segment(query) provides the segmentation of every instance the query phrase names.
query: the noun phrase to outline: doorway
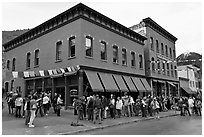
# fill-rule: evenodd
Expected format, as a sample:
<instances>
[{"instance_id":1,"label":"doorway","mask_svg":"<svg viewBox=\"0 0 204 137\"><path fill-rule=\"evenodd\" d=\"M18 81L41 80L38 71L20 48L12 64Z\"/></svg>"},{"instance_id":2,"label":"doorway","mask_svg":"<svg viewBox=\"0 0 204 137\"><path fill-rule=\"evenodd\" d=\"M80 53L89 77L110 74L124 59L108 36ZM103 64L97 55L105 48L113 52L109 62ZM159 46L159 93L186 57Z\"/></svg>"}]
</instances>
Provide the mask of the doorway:
<instances>
[{"instance_id":1,"label":"doorway","mask_svg":"<svg viewBox=\"0 0 204 137\"><path fill-rule=\"evenodd\" d=\"M65 87L56 87L55 92L56 93L61 95L61 99L63 100L63 105L65 105Z\"/></svg>"}]
</instances>

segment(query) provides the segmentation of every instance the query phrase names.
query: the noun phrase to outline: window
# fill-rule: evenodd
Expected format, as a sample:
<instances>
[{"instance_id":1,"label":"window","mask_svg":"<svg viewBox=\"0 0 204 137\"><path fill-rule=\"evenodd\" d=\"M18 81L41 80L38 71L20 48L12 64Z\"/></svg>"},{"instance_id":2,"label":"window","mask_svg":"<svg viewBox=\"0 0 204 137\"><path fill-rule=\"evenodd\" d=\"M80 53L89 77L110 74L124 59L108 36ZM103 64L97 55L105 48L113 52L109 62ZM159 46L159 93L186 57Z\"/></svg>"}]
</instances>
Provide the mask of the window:
<instances>
[{"instance_id":1,"label":"window","mask_svg":"<svg viewBox=\"0 0 204 137\"><path fill-rule=\"evenodd\" d=\"M157 39L156 41L156 50L158 54L159 52L159 44Z\"/></svg>"},{"instance_id":2,"label":"window","mask_svg":"<svg viewBox=\"0 0 204 137\"><path fill-rule=\"evenodd\" d=\"M154 50L154 46L153 39L154 38L150 37L150 44L151 50Z\"/></svg>"},{"instance_id":3,"label":"window","mask_svg":"<svg viewBox=\"0 0 204 137\"><path fill-rule=\"evenodd\" d=\"M39 66L39 49L35 50L35 55L34 66Z\"/></svg>"},{"instance_id":4,"label":"window","mask_svg":"<svg viewBox=\"0 0 204 137\"><path fill-rule=\"evenodd\" d=\"M153 57L151 60L152 67L152 71L155 72L155 62Z\"/></svg>"},{"instance_id":5,"label":"window","mask_svg":"<svg viewBox=\"0 0 204 137\"><path fill-rule=\"evenodd\" d=\"M167 74L169 77L169 63L167 61Z\"/></svg>"},{"instance_id":6,"label":"window","mask_svg":"<svg viewBox=\"0 0 204 137\"><path fill-rule=\"evenodd\" d=\"M28 70L30 68L31 58L31 53L30 52L28 53L27 54L26 67Z\"/></svg>"},{"instance_id":7,"label":"window","mask_svg":"<svg viewBox=\"0 0 204 137\"><path fill-rule=\"evenodd\" d=\"M176 54L174 49L173 52L173 58L176 59Z\"/></svg>"},{"instance_id":8,"label":"window","mask_svg":"<svg viewBox=\"0 0 204 137\"><path fill-rule=\"evenodd\" d=\"M161 44L161 50L163 56L164 54L164 47L162 42Z\"/></svg>"},{"instance_id":9,"label":"window","mask_svg":"<svg viewBox=\"0 0 204 137\"><path fill-rule=\"evenodd\" d=\"M12 71L15 71L16 61L15 57L14 59L13 57L12 66Z\"/></svg>"},{"instance_id":10,"label":"window","mask_svg":"<svg viewBox=\"0 0 204 137\"><path fill-rule=\"evenodd\" d=\"M123 48L122 51L122 65L127 65L127 58L126 49Z\"/></svg>"},{"instance_id":11,"label":"window","mask_svg":"<svg viewBox=\"0 0 204 137\"><path fill-rule=\"evenodd\" d=\"M68 50L68 56L69 58L74 57L75 57L75 36L71 37L69 39L69 44L68 47L69 45Z\"/></svg>"},{"instance_id":12,"label":"window","mask_svg":"<svg viewBox=\"0 0 204 137\"><path fill-rule=\"evenodd\" d=\"M115 44L113 47L113 61L114 63L118 63L118 48Z\"/></svg>"},{"instance_id":13,"label":"window","mask_svg":"<svg viewBox=\"0 0 204 137\"><path fill-rule=\"evenodd\" d=\"M56 61L58 61L62 60L62 41L58 41L56 44Z\"/></svg>"},{"instance_id":14,"label":"window","mask_svg":"<svg viewBox=\"0 0 204 137\"><path fill-rule=\"evenodd\" d=\"M162 64L163 66L163 74L165 74L165 64L164 60Z\"/></svg>"},{"instance_id":15,"label":"window","mask_svg":"<svg viewBox=\"0 0 204 137\"><path fill-rule=\"evenodd\" d=\"M171 48L169 48L170 56L171 59L172 57L172 52Z\"/></svg>"},{"instance_id":16,"label":"window","mask_svg":"<svg viewBox=\"0 0 204 137\"><path fill-rule=\"evenodd\" d=\"M107 49L106 42L102 41L101 42L101 59L103 60L107 60Z\"/></svg>"},{"instance_id":17,"label":"window","mask_svg":"<svg viewBox=\"0 0 204 137\"><path fill-rule=\"evenodd\" d=\"M157 60L157 66L158 72L160 75L160 62L161 61Z\"/></svg>"},{"instance_id":18,"label":"window","mask_svg":"<svg viewBox=\"0 0 204 137\"><path fill-rule=\"evenodd\" d=\"M174 76L173 73L173 64L171 64L171 72L172 78Z\"/></svg>"},{"instance_id":19,"label":"window","mask_svg":"<svg viewBox=\"0 0 204 137\"><path fill-rule=\"evenodd\" d=\"M178 67L174 66L175 76L177 79L177 68Z\"/></svg>"},{"instance_id":20,"label":"window","mask_svg":"<svg viewBox=\"0 0 204 137\"><path fill-rule=\"evenodd\" d=\"M143 56L141 55L139 55L139 68L142 69L143 69Z\"/></svg>"},{"instance_id":21,"label":"window","mask_svg":"<svg viewBox=\"0 0 204 137\"><path fill-rule=\"evenodd\" d=\"M14 80L11 80L11 89L9 90L13 91L14 85Z\"/></svg>"},{"instance_id":22,"label":"window","mask_svg":"<svg viewBox=\"0 0 204 137\"><path fill-rule=\"evenodd\" d=\"M131 52L131 66L134 67L135 67L135 52Z\"/></svg>"},{"instance_id":23,"label":"window","mask_svg":"<svg viewBox=\"0 0 204 137\"><path fill-rule=\"evenodd\" d=\"M93 57L93 38L89 36L86 36L85 47L86 45L86 56L91 57Z\"/></svg>"},{"instance_id":24,"label":"window","mask_svg":"<svg viewBox=\"0 0 204 137\"><path fill-rule=\"evenodd\" d=\"M168 49L167 45L165 45L166 55L167 58L168 56Z\"/></svg>"},{"instance_id":25,"label":"window","mask_svg":"<svg viewBox=\"0 0 204 137\"><path fill-rule=\"evenodd\" d=\"M7 68L9 71L10 67L10 60L7 60Z\"/></svg>"}]
</instances>

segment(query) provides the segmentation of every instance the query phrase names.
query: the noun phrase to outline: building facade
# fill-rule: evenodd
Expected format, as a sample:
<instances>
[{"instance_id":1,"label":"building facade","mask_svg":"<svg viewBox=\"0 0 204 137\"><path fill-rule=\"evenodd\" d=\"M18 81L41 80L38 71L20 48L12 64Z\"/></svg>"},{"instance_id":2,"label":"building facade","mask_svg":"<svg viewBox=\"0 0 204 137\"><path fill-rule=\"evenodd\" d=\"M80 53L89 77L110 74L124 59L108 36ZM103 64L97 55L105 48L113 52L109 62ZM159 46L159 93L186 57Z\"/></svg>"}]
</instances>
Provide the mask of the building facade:
<instances>
[{"instance_id":1,"label":"building facade","mask_svg":"<svg viewBox=\"0 0 204 137\"><path fill-rule=\"evenodd\" d=\"M153 91L153 94L160 95L168 96L170 95L174 96L178 95L179 84L177 74L176 54L175 47L175 43L177 39L176 37L171 34L154 21L150 18L145 18L138 24L131 27L129 28L132 30L148 38L145 42L144 50L145 64L145 74L148 80L148 82L151 86Z\"/></svg>"},{"instance_id":2,"label":"building facade","mask_svg":"<svg viewBox=\"0 0 204 137\"><path fill-rule=\"evenodd\" d=\"M202 91L201 83L202 83L199 78L197 73L199 69L199 68L196 67L192 65L181 65L183 66L178 66L178 77L189 79L188 83L188 87L189 87L191 91L195 93L199 91Z\"/></svg>"},{"instance_id":3,"label":"building facade","mask_svg":"<svg viewBox=\"0 0 204 137\"><path fill-rule=\"evenodd\" d=\"M78 96L89 95L95 93L99 93L108 96L112 93L119 97L124 92L128 92L135 98L151 92L151 89L145 77L145 58L144 49L146 37L139 34L86 6L81 3L45 22L3 45L5 49L7 75L5 79L4 86L8 86L8 90L21 92L23 96L44 91L52 93L52 97L56 93L61 94L66 108L72 104L74 97Z\"/></svg>"}]
</instances>

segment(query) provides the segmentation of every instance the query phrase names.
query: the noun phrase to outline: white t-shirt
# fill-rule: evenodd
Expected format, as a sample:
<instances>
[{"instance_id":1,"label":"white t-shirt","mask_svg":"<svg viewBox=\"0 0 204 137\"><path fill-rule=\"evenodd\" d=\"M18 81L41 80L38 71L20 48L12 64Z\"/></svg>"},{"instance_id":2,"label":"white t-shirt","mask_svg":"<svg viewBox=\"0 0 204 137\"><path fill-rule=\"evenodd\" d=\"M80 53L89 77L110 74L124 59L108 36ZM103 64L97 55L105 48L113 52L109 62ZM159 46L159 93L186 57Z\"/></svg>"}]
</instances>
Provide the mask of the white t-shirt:
<instances>
[{"instance_id":1,"label":"white t-shirt","mask_svg":"<svg viewBox=\"0 0 204 137\"><path fill-rule=\"evenodd\" d=\"M122 100L117 100L116 103L116 109L120 109L121 111L123 104Z\"/></svg>"},{"instance_id":2,"label":"white t-shirt","mask_svg":"<svg viewBox=\"0 0 204 137\"><path fill-rule=\"evenodd\" d=\"M193 99L188 99L188 101L189 107L193 107L194 101Z\"/></svg>"},{"instance_id":3,"label":"white t-shirt","mask_svg":"<svg viewBox=\"0 0 204 137\"><path fill-rule=\"evenodd\" d=\"M44 97L43 98L43 104L47 104L49 102L49 98L46 96Z\"/></svg>"}]
</instances>

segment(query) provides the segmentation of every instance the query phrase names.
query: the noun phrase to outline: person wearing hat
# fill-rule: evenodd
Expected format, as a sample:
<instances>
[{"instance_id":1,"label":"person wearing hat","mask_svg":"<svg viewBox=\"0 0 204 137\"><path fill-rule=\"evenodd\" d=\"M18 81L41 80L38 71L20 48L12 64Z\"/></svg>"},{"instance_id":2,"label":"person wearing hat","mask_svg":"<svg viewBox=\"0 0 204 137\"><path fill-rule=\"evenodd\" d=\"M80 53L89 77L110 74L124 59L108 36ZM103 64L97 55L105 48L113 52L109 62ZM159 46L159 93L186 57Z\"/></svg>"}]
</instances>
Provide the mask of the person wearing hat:
<instances>
[{"instance_id":1,"label":"person wearing hat","mask_svg":"<svg viewBox=\"0 0 204 137\"><path fill-rule=\"evenodd\" d=\"M159 114L159 103L157 101L156 97L154 97L151 103L151 106L153 110L153 113L155 117L155 119L160 117L156 115Z\"/></svg>"},{"instance_id":2,"label":"person wearing hat","mask_svg":"<svg viewBox=\"0 0 204 137\"><path fill-rule=\"evenodd\" d=\"M147 117L147 110L146 97L143 97L142 101L141 99L141 107L142 113L142 117Z\"/></svg>"}]
</instances>

